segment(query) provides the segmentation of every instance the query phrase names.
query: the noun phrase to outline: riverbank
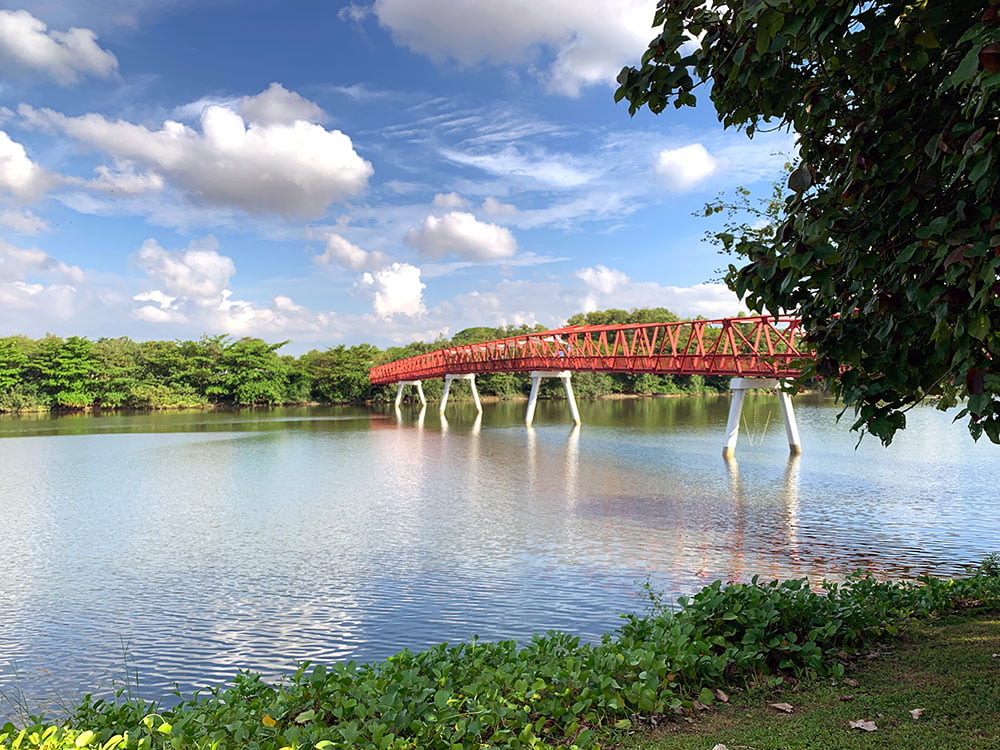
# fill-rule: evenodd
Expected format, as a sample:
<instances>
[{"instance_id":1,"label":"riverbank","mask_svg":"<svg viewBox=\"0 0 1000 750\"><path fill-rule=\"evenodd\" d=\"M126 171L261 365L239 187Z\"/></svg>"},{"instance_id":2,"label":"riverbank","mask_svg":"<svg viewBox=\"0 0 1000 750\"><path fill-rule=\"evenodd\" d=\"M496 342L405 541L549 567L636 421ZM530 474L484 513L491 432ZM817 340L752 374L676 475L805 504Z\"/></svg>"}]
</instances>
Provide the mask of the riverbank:
<instances>
[{"instance_id":1,"label":"riverbank","mask_svg":"<svg viewBox=\"0 0 1000 750\"><path fill-rule=\"evenodd\" d=\"M815 681L732 694L728 703L718 702L690 721L669 721L654 730L621 739L622 750L701 750L712 747L794 750L798 748L923 748L1000 748L1000 608L994 606L912 624L900 639L872 649L853 662L849 677ZM775 708L775 704L788 704L790 711ZM856 722L872 722L858 727Z\"/></svg>"},{"instance_id":2,"label":"riverbank","mask_svg":"<svg viewBox=\"0 0 1000 750\"><path fill-rule=\"evenodd\" d=\"M869 708L866 695L848 674L886 641L893 641L912 622L977 607L1000 607L1000 562L994 554L970 577L953 580L924 578L918 583L879 582L868 576L853 576L844 585L826 584L814 591L805 580L708 586L673 612L653 597L651 614L626 616L620 629L593 646L565 633L551 632L520 647L514 642L446 644L419 652L404 651L382 663L366 665L303 666L284 684L274 688L250 673L238 676L233 687L189 699L170 709L135 700L117 704L87 699L73 712L68 729L37 726L19 732L9 725L0 730L0 748L143 747L208 748L386 748L594 748L629 739L625 733L691 721L745 688L762 685L782 688L782 702L794 707L802 681L821 677L833 687L855 687L858 711ZM977 651L964 663L979 664L983 656ZM882 720L866 711L855 720Z\"/></svg>"}]
</instances>

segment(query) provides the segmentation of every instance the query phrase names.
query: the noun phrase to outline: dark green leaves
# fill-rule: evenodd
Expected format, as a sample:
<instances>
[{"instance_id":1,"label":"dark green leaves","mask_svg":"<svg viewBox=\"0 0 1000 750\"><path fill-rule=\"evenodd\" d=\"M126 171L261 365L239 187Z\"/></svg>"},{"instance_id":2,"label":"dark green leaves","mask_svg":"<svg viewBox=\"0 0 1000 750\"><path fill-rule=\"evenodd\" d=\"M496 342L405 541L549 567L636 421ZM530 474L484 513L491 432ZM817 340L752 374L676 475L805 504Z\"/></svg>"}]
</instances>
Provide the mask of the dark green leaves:
<instances>
[{"instance_id":1,"label":"dark green leaves","mask_svg":"<svg viewBox=\"0 0 1000 750\"><path fill-rule=\"evenodd\" d=\"M659 17L671 43L654 51L624 78L618 95L628 100L632 111L649 103L683 105L686 89L659 85L674 80L680 66L698 83L711 82L711 99L723 124L751 132L766 125L786 125L796 130L802 163L788 177L790 197L772 223L782 230L763 237L758 225L729 226L716 240L746 263L732 266L726 280L755 311L799 311L817 354L841 368L830 376L834 391L857 410L857 425L888 442L904 422L904 409L929 397L944 408L969 396L964 375L971 370L986 372L984 391L966 415L972 435L1000 436L1000 390L990 385L1000 373L1000 255L994 214L1000 200L1000 28L996 3L902 4L882 0L861 4L845 0L738 0L709 8L699 0L661 2ZM673 43L697 27L705 33L682 64Z\"/></svg>"}]
</instances>

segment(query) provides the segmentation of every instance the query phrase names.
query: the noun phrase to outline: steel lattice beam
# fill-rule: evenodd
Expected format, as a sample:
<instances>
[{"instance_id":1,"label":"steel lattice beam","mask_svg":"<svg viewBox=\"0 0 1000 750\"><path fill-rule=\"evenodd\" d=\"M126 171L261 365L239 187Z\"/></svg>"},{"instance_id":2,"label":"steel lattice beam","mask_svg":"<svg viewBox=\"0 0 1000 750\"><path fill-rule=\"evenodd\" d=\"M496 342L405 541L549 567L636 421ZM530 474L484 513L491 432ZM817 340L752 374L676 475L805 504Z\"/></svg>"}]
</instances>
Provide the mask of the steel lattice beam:
<instances>
[{"instance_id":1,"label":"steel lattice beam","mask_svg":"<svg viewBox=\"0 0 1000 750\"><path fill-rule=\"evenodd\" d=\"M479 343L455 346L373 367L370 372L370 382L375 385L464 374L550 370L585 372L638 373L747 377L792 378L800 375L802 360L813 359L815 355L801 344L800 319L793 317L755 316L751 317L687 321L657 324L634 324L603 326L574 326Z\"/></svg>"}]
</instances>

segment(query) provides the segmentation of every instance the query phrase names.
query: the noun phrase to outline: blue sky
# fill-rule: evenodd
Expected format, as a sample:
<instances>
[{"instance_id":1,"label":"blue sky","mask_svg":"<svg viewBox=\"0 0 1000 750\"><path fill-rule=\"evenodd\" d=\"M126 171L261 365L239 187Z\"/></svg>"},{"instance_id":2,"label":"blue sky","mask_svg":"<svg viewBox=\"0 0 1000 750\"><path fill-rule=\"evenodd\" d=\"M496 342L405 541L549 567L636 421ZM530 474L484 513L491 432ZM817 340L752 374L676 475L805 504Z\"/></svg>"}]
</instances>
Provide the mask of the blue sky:
<instances>
[{"instance_id":1,"label":"blue sky","mask_svg":"<svg viewBox=\"0 0 1000 750\"><path fill-rule=\"evenodd\" d=\"M765 195L793 150L790 136L778 132L753 138L721 129L710 106L629 118L626 106L613 103L614 78L622 64L636 64L649 38L655 0L366 0L352 3L209 0L26 0L0 9L0 333L189 338L212 332L294 341L289 351L364 341L384 345L448 335L469 326L535 323L556 327L574 312L610 307L665 306L682 315L722 316L740 311L739 302L716 281L724 260L702 239L709 220L691 216L717 194L742 184Z\"/></svg>"}]
</instances>

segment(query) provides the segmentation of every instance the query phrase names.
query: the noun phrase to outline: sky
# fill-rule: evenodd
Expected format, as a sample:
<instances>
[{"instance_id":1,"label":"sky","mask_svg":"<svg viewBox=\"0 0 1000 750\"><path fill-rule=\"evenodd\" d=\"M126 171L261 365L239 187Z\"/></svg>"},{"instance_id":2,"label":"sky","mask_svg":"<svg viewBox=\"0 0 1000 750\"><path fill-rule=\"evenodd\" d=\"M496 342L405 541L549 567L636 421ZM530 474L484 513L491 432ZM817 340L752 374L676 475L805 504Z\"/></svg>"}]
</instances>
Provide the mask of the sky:
<instances>
[{"instance_id":1,"label":"sky","mask_svg":"<svg viewBox=\"0 0 1000 750\"><path fill-rule=\"evenodd\" d=\"M185 338L221 333L291 342L285 352L365 342L383 346L442 337L478 325L563 324L570 315L595 309L664 306L683 316L734 316L742 305L718 280L726 260L703 238L716 224L698 215L706 202L741 185L765 196L792 154L793 142L786 133L747 135L722 129L707 98L697 108L631 116L612 99L621 66L637 64L653 32L654 0L295 0L24 0L0 5L0 334L126 336L139 340Z\"/></svg>"}]
</instances>

